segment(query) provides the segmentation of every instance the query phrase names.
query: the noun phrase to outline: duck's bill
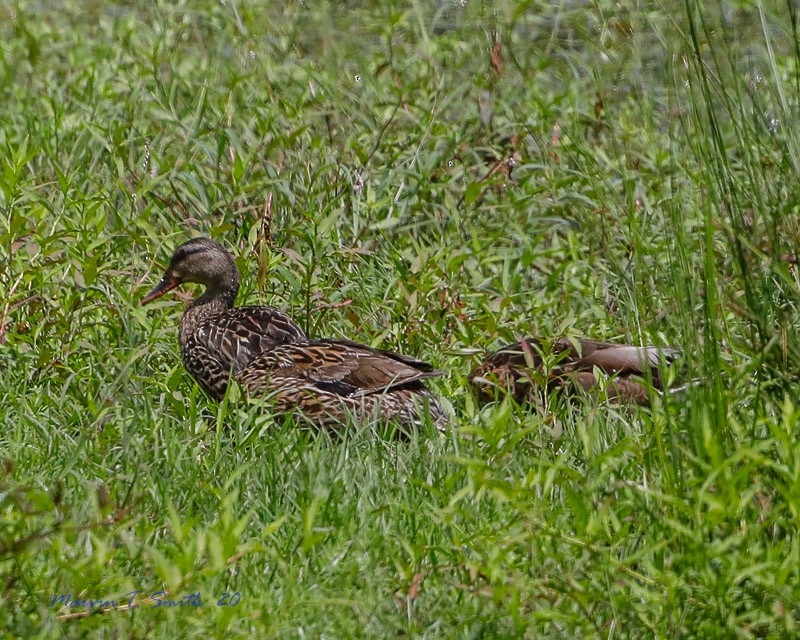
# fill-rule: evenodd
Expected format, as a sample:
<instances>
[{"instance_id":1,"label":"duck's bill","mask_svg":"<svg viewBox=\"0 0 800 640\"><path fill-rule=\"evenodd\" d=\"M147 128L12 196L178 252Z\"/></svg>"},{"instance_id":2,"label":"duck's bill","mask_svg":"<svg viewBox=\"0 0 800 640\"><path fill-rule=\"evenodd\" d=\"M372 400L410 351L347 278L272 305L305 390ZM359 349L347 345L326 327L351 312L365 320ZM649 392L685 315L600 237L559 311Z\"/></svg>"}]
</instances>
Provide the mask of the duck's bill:
<instances>
[{"instance_id":1,"label":"duck's bill","mask_svg":"<svg viewBox=\"0 0 800 640\"><path fill-rule=\"evenodd\" d=\"M141 300L141 304L144 305L162 296L169 291L177 287L180 283L179 279L173 276L165 275L157 285Z\"/></svg>"}]
</instances>

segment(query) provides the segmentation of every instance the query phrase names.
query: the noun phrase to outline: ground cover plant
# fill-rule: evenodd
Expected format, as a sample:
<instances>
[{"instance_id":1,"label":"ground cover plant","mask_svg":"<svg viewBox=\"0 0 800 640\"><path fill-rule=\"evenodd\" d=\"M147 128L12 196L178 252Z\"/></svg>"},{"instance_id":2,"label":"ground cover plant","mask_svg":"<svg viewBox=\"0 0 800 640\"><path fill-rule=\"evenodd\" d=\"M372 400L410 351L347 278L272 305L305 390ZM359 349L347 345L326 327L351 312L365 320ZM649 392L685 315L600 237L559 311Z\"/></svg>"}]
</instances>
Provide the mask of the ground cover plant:
<instances>
[{"instance_id":1,"label":"ground cover plant","mask_svg":"<svg viewBox=\"0 0 800 640\"><path fill-rule=\"evenodd\" d=\"M792 637L800 621L800 494L798 293L800 52L794 3L482 2L64 2L30 1L0 5L0 495L0 632L7 637L741 637ZM454 412L449 433L424 428L404 442L353 425L334 435L309 432L233 397L211 405L182 369L177 341L178 295L143 308L138 304L180 242L202 233L232 248L245 275L239 302L280 305L313 336L346 337L415 355L449 373L433 385ZM465 385L479 352L528 333L669 344L684 352L677 379L698 381L681 392L655 397L652 409L550 399L539 413L503 401L480 408ZM157 606L156 593L185 607Z\"/></svg>"}]
</instances>

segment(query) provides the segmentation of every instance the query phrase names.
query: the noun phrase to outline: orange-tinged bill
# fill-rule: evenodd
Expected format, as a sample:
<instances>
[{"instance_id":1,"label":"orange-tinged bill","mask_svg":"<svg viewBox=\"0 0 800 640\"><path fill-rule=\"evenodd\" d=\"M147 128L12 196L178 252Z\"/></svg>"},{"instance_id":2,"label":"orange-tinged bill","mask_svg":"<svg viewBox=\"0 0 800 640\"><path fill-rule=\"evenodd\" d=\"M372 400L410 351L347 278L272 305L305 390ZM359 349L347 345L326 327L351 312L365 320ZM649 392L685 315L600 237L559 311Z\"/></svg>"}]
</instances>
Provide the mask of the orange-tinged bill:
<instances>
[{"instance_id":1,"label":"orange-tinged bill","mask_svg":"<svg viewBox=\"0 0 800 640\"><path fill-rule=\"evenodd\" d=\"M173 276L165 275L155 287L142 299L141 304L144 305L160 297L180 284L180 280Z\"/></svg>"}]
</instances>

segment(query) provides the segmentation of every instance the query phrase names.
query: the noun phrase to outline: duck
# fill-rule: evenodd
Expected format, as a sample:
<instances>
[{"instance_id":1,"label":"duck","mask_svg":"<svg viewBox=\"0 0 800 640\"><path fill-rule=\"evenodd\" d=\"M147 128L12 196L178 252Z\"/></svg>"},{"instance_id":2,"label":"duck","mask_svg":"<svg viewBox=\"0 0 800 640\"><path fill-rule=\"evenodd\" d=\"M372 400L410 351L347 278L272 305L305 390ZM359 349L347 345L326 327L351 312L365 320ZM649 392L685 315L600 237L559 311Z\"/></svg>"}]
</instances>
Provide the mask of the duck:
<instances>
[{"instance_id":1,"label":"duck","mask_svg":"<svg viewBox=\"0 0 800 640\"><path fill-rule=\"evenodd\" d=\"M310 339L291 317L280 309L269 306L234 306L242 278L231 253L216 241L201 237L189 240L176 248L160 281L142 299L141 304L148 304L184 283L195 283L205 286L205 291L187 306L180 321L179 340L185 369L213 401L223 400L231 380L236 381L249 398L267 398L278 415L297 414L319 427L345 423L350 417L395 423L404 429L422 424L428 416L436 427L443 430L449 419L437 397L422 382L444 374L427 363L399 353L378 349L347 339Z\"/></svg>"},{"instance_id":2,"label":"duck","mask_svg":"<svg viewBox=\"0 0 800 640\"><path fill-rule=\"evenodd\" d=\"M668 347L639 346L606 342L589 339L571 339L562 337L550 340L527 336L518 342L506 345L490 354L472 370L467 379L478 401L489 402L509 393L520 404L539 404L542 391L577 389L590 393L597 390L600 384L598 373L607 376L606 393L609 401L615 403L631 403L641 406L649 406L651 394L646 379L657 390L662 388L661 364L672 364L679 357L679 351Z\"/></svg>"},{"instance_id":3,"label":"duck","mask_svg":"<svg viewBox=\"0 0 800 640\"><path fill-rule=\"evenodd\" d=\"M184 312L180 322L179 338L184 366L190 375L213 400L219 401L225 396L230 378L246 368L255 357L282 344L307 340L306 334L289 315L277 308L268 305L233 307L240 288L241 277L232 255L222 245L208 238L200 237L185 242L175 249L168 266L159 282L140 302L145 306L184 283L197 283L205 286L205 292L190 303Z\"/></svg>"}]
</instances>

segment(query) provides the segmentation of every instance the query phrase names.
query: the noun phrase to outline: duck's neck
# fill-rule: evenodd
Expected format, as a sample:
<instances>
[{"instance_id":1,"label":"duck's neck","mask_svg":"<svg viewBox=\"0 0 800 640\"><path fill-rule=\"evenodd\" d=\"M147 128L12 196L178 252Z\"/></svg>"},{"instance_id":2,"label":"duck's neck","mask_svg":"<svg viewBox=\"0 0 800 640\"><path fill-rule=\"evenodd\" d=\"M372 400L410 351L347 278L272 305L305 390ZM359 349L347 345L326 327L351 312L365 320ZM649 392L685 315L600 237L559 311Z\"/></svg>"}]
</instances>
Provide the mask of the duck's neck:
<instances>
[{"instance_id":1,"label":"duck's neck","mask_svg":"<svg viewBox=\"0 0 800 640\"><path fill-rule=\"evenodd\" d=\"M229 309L233 307L239 288L238 278L234 281L225 283L221 285L209 285L201 296L192 301L188 310L197 309L205 314L215 313Z\"/></svg>"},{"instance_id":2,"label":"duck's neck","mask_svg":"<svg viewBox=\"0 0 800 640\"><path fill-rule=\"evenodd\" d=\"M236 277L232 277L221 283L208 285L204 293L192 301L185 311L181 320L181 341L184 342L188 335L194 332L195 327L204 319L215 314L223 312L233 308L239 287L238 273Z\"/></svg>"}]
</instances>

